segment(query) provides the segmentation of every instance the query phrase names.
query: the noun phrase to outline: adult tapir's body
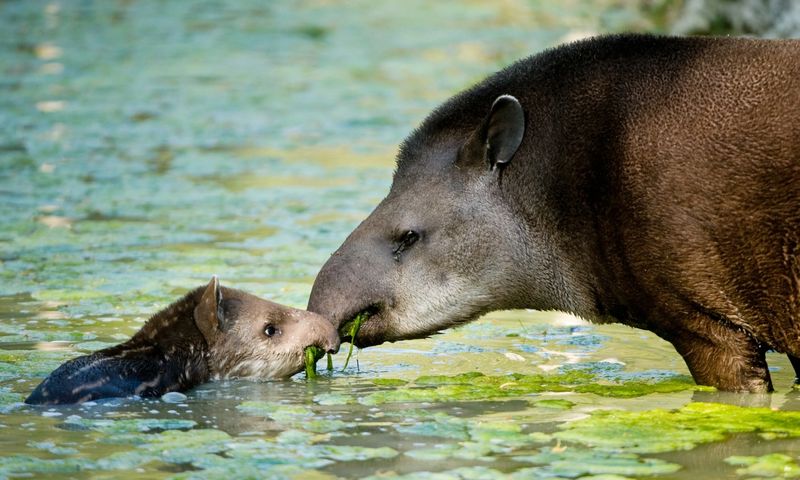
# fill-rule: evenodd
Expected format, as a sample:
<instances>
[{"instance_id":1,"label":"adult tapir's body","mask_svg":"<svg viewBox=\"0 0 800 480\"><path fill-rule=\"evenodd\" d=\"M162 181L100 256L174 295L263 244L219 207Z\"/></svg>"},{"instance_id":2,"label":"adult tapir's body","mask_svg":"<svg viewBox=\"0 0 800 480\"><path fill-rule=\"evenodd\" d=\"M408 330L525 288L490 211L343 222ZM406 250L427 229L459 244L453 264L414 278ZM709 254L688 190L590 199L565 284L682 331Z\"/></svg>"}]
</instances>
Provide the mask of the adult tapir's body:
<instances>
[{"instance_id":1,"label":"adult tapir's body","mask_svg":"<svg viewBox=\"0 0 800 480\"><path fill-rule=\"evenodd\" d=\"M373 311L355 341L362 346L427 335L495 309L522 308L566 310L598 322L616 321L653 331L673 344L686 361L697 382L731 390L763 391L772 389L764 354L770 348L800 358L800 42L723 38L662 38L646 36L612 36L582 41L522 60L443 104L403 143L391 192L323 267L312 291L309 309L329 316L340 328L360 310Z\"/></svg>"}]
</instances>

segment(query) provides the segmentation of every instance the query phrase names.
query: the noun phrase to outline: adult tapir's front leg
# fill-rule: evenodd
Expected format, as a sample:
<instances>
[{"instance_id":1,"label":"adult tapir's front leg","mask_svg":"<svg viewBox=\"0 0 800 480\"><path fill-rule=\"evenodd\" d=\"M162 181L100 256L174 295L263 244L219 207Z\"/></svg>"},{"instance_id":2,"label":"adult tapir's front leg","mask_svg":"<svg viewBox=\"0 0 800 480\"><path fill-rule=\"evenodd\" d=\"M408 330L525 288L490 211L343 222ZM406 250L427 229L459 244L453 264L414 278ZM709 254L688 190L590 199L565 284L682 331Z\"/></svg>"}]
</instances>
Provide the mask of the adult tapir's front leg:
<instances>
[{"instance_id":1,"label":"adult tapir's front leg","mask_svg":"<svg viewBox=\"0 0 800 480\"><path fill-rule=\"evenodd\" d=\"M700 385L712 386L724 391L763 393L773 391L772 384L765 356L766 349L743 330L702 313L696 313L684 321L681 328L662 336L673 344L685 361L696 383Z\"/></svg>"},{"instance_id":2,"label":"adult tapir's front leg","mask_svg":"<svg viewBox=\"0 0 800 480\"><path fill-rule=\"evenodd\" d=\"M790 354L786 356L788 356L795 373L795 377L794 384L800 384L800 358L799 358Z\"/></svg>"}]
</instances>

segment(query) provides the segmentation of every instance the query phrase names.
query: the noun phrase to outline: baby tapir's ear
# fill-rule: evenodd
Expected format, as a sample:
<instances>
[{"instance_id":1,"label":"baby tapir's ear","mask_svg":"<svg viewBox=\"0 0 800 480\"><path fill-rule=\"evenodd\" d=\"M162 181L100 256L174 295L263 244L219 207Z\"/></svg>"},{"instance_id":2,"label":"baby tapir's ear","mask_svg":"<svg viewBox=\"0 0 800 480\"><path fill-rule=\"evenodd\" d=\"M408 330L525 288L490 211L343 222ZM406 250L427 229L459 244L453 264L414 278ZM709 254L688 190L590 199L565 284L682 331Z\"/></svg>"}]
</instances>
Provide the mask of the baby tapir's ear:
<instances>
[{"instance_id":1,"label":"baby tapir's ear","mask_svg":"<svg viewBox=\"0 0 800 480\"><path fill-rule=\"evenodd\" d=\"M224 319L222 313L222 293L217 276L213 276L194 311L194 321L209 345L214 342L217 336L222 330Z\"/></svg>"}]
</instances>

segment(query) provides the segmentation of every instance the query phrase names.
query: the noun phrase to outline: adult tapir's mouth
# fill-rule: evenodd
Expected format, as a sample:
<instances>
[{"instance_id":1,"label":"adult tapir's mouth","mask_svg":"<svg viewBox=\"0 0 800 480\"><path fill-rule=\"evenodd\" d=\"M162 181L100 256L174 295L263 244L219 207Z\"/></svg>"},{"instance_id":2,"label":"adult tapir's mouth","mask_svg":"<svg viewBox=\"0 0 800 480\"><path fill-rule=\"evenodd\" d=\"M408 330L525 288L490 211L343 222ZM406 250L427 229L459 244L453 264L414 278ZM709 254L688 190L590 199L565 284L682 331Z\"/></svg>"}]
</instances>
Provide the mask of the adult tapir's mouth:
<instances>
[{"instance_id":1,"label":"adult tapir's mouth","mask_svg":"<svg viewBox=\"0 0 800 480\"><path fill-rule=\"evenodd\" d=\"M363 325L370 317L375 315L375 309L363 309L356 314L351 316L340 324L338 331L340 336L341 341L353 343L358 336L359 331Z\"/></svg>"}]
</instances>

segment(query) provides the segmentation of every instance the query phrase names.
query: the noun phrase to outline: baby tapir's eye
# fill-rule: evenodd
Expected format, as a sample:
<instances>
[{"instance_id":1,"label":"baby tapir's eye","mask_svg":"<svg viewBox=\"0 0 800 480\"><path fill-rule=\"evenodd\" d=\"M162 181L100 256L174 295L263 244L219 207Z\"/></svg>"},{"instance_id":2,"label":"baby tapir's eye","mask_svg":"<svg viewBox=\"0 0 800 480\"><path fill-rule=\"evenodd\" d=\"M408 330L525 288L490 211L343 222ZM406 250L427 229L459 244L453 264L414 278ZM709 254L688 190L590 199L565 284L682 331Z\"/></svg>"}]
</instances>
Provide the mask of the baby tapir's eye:
<instances>
[{"instance_id":1,"label":"baby tapir's eye","mask_svg":"<svg viewBox=\"0 0 800 480\"><path fill-rule=\"evenodd\" d=\"M264 328L264 332L267 337L271 337L275 335L280 333L280 332L276 327L271 324L267 324Z\"/></svg>"}]
</instances>

